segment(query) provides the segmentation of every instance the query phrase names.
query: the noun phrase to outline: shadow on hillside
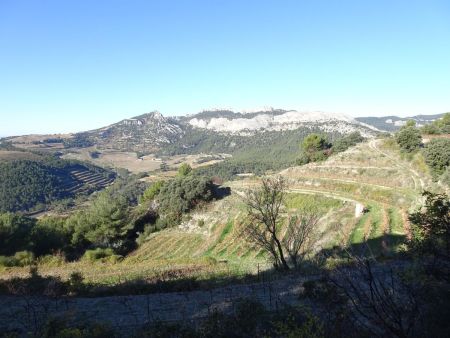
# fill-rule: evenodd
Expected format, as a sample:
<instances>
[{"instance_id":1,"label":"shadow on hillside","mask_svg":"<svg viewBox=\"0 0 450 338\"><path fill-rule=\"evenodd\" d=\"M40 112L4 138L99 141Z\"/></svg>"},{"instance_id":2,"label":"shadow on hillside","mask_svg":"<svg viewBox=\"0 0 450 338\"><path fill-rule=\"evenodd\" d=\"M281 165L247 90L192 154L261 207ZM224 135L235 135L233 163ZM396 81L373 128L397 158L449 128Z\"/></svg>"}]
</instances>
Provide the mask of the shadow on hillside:
<instances>
[{"instance_id":1,"label":"shadow on hillside","mask_svg":"<svg viewBox=\"0 0 450 338\"><path fill-rule=\"evenodd\" d=\"M0 279L0 295L29 296L58 297L66 296L85 297L95 297L141 295L159 293L202 291L233 285L238 285L256 283L269 283L286 275L284 272L271 269L253 274L235 275L231 272L223 273L208 277L201 277L202 272L199 268L198 275L184 276L181 268L174 268L173 270L169 270L158 276L134 278L122 281L115 284L106 284L94 283L83 281L83 275L76 273L74 277L70 275L69 280L64 281L60 277L50 276L42 276L36 271L32 273L27 277L17 277L10 279Z\"/></svg>"},{"instance_id":2,"label":"shadow on hillside","mask_svg":"<svg viewBox=\"0 0 450 338\"><path fill-rule=\"evenodd\" d=\"M103 284L84 282L81 275L78 279L71 279L64 281L57 277L43 277L35 273L25 278L16 278L8 280L0 280L0 294L17 295L35 295L46 296L53 295L63 296L61 295L96 297L122 295L141 295L154 293L185 292L200 290L206 290L233 285L256 283L269 283L287 276L296 276L303 277L319 275L327 271L326 264L328 259L338 260L342 264L352 264L352 257L373 257L382 260L392 260L403 258L404 254L397 250L398 245L405 242L405 236L397 235L387 235L377 238L370 239L362 243L353 244L348 247L335 247L321 250L317 255L318 259L307 261L298 269L292 269L288 271L272 269L260 271L255 262L255 269L258 273L249 273L242 275L236 275L226 267L226 262L216 262L212 264L217 266L219 271L208 277L204 275L205 271L201 267L195 268L184 268L176 267L156 276L151 276L131 279L113 284Z\"/></svg>"},{"instance_id":3,"label":"shadow on hillside","mask_svg":"<svg viewBox=\"0 0 450 338\"><path fill-rule=\"evenodd\" d=\"M398 247L407 240L405 235L398 235L388 234L380 237L368 239L367 241L359 243L353 243L347 247L334 246L333 248L321 250L320 254L325 257L348 258L351 256L370 257L386 257L395 258L398 254Z\"/></svg>"}]
</instances>

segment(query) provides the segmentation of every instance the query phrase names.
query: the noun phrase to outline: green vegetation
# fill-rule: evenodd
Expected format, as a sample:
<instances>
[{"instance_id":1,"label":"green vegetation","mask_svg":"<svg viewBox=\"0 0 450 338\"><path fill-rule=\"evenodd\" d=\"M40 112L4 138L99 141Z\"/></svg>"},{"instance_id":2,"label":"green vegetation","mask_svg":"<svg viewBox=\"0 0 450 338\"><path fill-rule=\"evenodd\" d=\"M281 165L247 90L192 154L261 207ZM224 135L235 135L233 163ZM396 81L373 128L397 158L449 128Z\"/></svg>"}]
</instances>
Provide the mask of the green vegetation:
<instances>
[{"instance_id":1,"label":"green vegetation","mask_svg":"<svg viewBox=\"0 0 450 338\"><path fill-rule=\"evenodd\" d=\"M417 152L422 145L422 138L421 133L434 134L440 134L446 132L450 125L450 113L446 113L441 119L435 121L431 124L425 126L421 129L415 128L415 121L410 121L396 133L395 137L396 141L400 148L415 165L423 172L427 171L426 166L427 164L434 180L439 180L446 184L450 183L450 173L449 169L450 161L450 139L444 138L433 138L424 146L422 152Z\"/></svg>"},{"instance_id":2,"label":"green vegetation","mask_svg":"<svg viewBox=\"0 0 450 338\"><path fill-rule=\"evenodd\" d=\"M331 148L331 143L328 142L325 136L313 133L308 135L302 142L300 147L301 149L301 155L297 160L297 164L301 165L306 164L310 162L323 161L328 157L331 152L329 149Z\"/></svg>"},{"instance_id":3,"label":"green vegetation","mask_svg":"<svg viewBox=\"0 0 450 338\"><path fill-rule=\"evenodd\" d=\"M0 211L7 211L28 210L36 207L38 203L45 204L65 196L64 181L65 177L64 173L56 168L51 167L42 163L25 160L19 160L19 161L0 163Z\"/></svg>"},{"instance_id":4,"label":"green vegetation","mask_svg":"<svg viewBox=\"0 0 450 338\"><path fill-rule=\"evenodd\" d=\"M329 142L325 136L323 135L313 133L308 135L302 142L300 146L301 153L298 159L297 157L297 164L300 165L306 164L312 162L322 161L328 158L332 154L342 152L355 145L364 141L364 139L358 131L345 136L337 138L333 143Z\"/></svg>"},{"instance_id":5,"label":"green vegetation","mask_svg":"<svg viewBox=\"0 0 450 338\"><path fill-rule=\"evenodd\" d=\"M28 244L30 231L34 225L35 221L27 217L10 213L6 213L4 214L0 214L0 255L8 255L12 254L17 251L28 249Z\"/></svg>"},{"instance_id":6,"label":"green vegetation","mask_svg":"<svg viewBox=\"0 0 450 338\"><path fill-rule=\"evenodd\" d=\"M399 130L396 134L396 140L402 150L407 153L412 153L418 150L422 143L422 139L421 135L420 130L415 127L414 121L411 121L412 123L407 124Z\"/></svg>"},{"instance_id":7,"label":"green vegetation","mask_svg":"<svg viewBox=\"0 0 450 338\"><path fill-rule=\"evenodd\" d=\"M450 139L432 139L425 147L423 153L427 164L430 168L432 174L435 179L437 179L444 174L450 165Z\"/></svg>"},{"instance_id":8,"label":"green vegetation","mask_svg":"<svg viewBox=\"0 0 450 338\"><path fill-rule=\"evenodd\" d=\"M136 232L142 225L139 219L134 219L130 211L145 188L141 182L137 181L135 177L120 178L111 186L92 198L90 205L73 213L67 217L55 216L36 219L12 213L6 213L0 214L0 255L12 256L19 251L29 250L36 257L62 252L69 259L78 258L87 248L108 248L118 253L127 252L135 247Z\"/></svg>"},{"instance_id":9,"label":"green vegetation","mask_svg":"<svg viewBox=\"0 0 450 338\"><path fill-rule=\"evenodd\" d=\"M261 176L268 172L279 170L298 164L305 164L312 160L326 159L331 153L345 151L348 147L353 146L364 140L358 132L352 133L343 137L339 134L328 134L325 141L325 136L316 133L310 134L310 131L295 130L297 131L290 131L274 132L273 136L270 131L262 134L257 134L252 138L233 136L232 147L226 146L221 150L211 147L210 151L230 152L233 157L222 162L210 166L198 168L195 171L198 175L211 177L216 176L224 180L232 180L236 179L238 174L250 173ZM309 135L314 139L318 134L319 137L328 148L318 152L306 155L302 152L299 157L299 143ZM332 147L332 143L336 141L336 148ZM219 145L224 143L218 142ZM206 152L209 150L201 150Z\"/></svg>"},{"instance_id":10,"label":"green vegetation","mask_svg":"<svg viewBox=\"0 0 450 338\"><path fill-rule=\"evenodd\" d=\"M204 177L200 177L191 175L180 176L163 185L158 196L160 215L167 224L169 226L178 224L182 220L182 215L201 203L209 201L214 197L212 182Z\"/></svg>"},{"instance_id":11,"label":"green vegetation","mask_svg":"<svg viewBox=\"0 0 450 338\"><path fill-rule=\"evenodd\" d=\"M436 120L432 123L424 126L421 128L421 132L424 134L438 135L439 134L450 134L450 113L446 113L442 118Z\"/></svg>"},{"instance_id":12,"label":"green vegetation","mask_svg":"<svg viewBox=\"0 0 450 338\"><path fill-rule=\"evenodd\" d=\"M450 200L448 195L444 194L437 194L426 191L422 194L426 199L423 209L410 214L409 218L414 227L414 234L413 239L410 243L411 248L422 254L430 254L447 260L450 259Z\"/></svg>"},{"instance_id":13,"label":"green vegetation","mask_svg":"<svg viewBox=\"0 0 450 338\"><path fill-rule=\"evenodd\" d=\"M77 133L79 134L75 134L72 138L64 139L63 142L65 148L81 148L90 147L94 145L96 143L85 133Z\"/></svg>"},{"instance_id":14,"label":"green vegetation","mask_svg":"<svg viewBox=\"0 0 450 338\"><path fill-rule=\"evenodd\" d=\"M34 254L28 251L18 251L12 256L0 256L0 267L12 267L16 266L21 267L28 266L32 264L34 260Z\"/></svg>"},{"instance_id":15,"label":"green vegetation","mask_svg":"<svg viewBox=\"0 0 450 338\"><path fill-rule=\"evenodd\" d=\"M338 208L342 206L342 202L336 199L330 198L320 195L310 195L295 193L290 193L286 195L284 200L285 204L288 209L294 209L301 212L317 212L320 214L324 214L329 211L333 209Z\"/></svg>"},{"instance_id":16,"label":"green vegetation","mask_svg":"<svg viewBox=\"0 0 450 338\"><path fill-rule=\"evenodd\" d=\"M184 163L179 167L178 172L178 176L184 177L185 176L189 175L192 171L192 167L186 163Z\"/></svg>"},{"instance_id":17,"label":"green vegetation","mask_svg":"<svg viewBox=\"0 0 450 338\"><path fill-rule=\"evenodd\" d=\"M160 192L165 182L161 180L155 182L149 187L145 190L141 198L140 202L143 203L154 200L155 198Z\"/></svg>"},{"instance_id":18,"label":"green vegetation","mask_svg":"<svg viewBox=\"0 0 450 338\"><path fill-rule=\"evenodd\" d=\"M337 153L345 151L349 148L358 144L359 143L364 142L365 138L361 136L362 135L358 132L353 132L351 133L338 139L333 143L332 147L332 151L333 153Z\"/></svg>"},{"instance_id":19,"label":"green vegetation","mask_svg":"<svg viewBox=\"0 0 450 338\"><path fill-rule=\"evenodd\" d=\"M0 211L29 211L42 210L51 203L58 200L68 198L72 198L79 193L88 194L98 189L103 187L114 178L114 173L89 164L76 161L69 161L60 159L55 157L39 155L34 154L32 161L27 159L6 161L0 163Z\"/></svg>"}]
</instances>

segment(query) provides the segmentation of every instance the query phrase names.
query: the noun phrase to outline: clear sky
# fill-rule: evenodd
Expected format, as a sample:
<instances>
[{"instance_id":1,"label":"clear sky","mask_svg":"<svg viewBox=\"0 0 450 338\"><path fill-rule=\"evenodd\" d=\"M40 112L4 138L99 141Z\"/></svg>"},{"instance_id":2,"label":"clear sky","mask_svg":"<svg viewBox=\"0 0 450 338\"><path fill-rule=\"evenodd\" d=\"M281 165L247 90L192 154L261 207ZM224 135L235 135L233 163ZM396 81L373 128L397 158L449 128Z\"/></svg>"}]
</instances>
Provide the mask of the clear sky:
<instances>
[{"instance_id":1,"label":"clear sky","mask_svg":"<svg viewBox=\"0 0 450 338\"><path fill-rule=\"evenodd\" d=\"M430 114L450 111L450 0L401 0L352 1L340 0L252 1L238 0L172 1L168 0L126 1L70 0L44 1L0 0L0 135L31 133L71 132L95 128L157 109L165 115L180 115L212 108L250 109L265 106L290 109L318 110L343 113L354 116L395 114L399 115Z\"/></svg>"}]
</instances>

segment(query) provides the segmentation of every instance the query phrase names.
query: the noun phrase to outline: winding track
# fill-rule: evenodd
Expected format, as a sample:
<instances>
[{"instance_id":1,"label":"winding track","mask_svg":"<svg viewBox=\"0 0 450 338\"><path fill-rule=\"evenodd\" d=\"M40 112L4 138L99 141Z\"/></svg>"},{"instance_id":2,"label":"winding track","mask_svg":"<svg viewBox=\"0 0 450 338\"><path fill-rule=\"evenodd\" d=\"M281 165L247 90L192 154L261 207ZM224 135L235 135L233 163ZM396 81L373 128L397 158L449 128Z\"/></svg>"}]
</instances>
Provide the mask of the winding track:
<instances>
[{"instance_id":1,"label":"winding track","mask_svg":"<svg viewBox=\"0 0 450 338\"><path fill-rule=\"evenodd\" d=\"M378 146L378 145L380 141L379 139L373 139L368 143L370 148L386 157L392 161L397 168L404 169L408 170L411 174L411 177L414 182L415 190L422 191L425 189L425 183L424 181L418 173L417 171L412 168L410 164L397 158L392 157L391 155L381 150Z\"/></svg>"}]
</instances>

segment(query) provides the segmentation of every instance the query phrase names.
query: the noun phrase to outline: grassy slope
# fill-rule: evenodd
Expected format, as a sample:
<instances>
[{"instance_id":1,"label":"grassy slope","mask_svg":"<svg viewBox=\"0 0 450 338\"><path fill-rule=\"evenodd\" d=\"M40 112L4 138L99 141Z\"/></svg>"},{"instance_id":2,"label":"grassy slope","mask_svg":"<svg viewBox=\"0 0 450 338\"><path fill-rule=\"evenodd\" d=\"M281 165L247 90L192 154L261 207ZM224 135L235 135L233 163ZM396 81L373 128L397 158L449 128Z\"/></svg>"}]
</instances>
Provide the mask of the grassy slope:
<instances>
[{"instance_id":1,"label":"grassy slope","mask_svg":"<svg viewBox=\"0 0 450 338\"><path fill-rule=\"evenodd\" d=\"M279 173L288 179L290 192L286 202L289 212L293 212L317 207L323 216L318 227L320 248L342 247L348 245L362 250L361 243L368 239L371 252L376 254L393 252L404 238L408 229L404 215L417 199L422 188L416 184L424 178L421 173L414 174L408 163L402 160L396 150L383 147L381 141L371 144L365 143L332 157L325 162L287 169ZM151 235L141 247L121 262L116 264L104 263L91 264L79 262L53 267L47 265L40 268L42 273L61 275L65 277L73 271L81 271L88 280L111 283L137 277L151 279L168 275L170 279L182 275L194 275L200 278L214 275L231 274L236 275L254 271L268 262L264 253L244 242L241 232L245 209L240 196L246 189L258 185L257 179L250 178L240 181L230 182L233 194L220 201L214 202L204 210L197 210L191 214L191 220L187 220L181 228L165 230ZM369 210L355 219L355 204L361 204ZM3 274L25 274L27 270L15 268ZM205 224L202 228L197 225L201 218Z\"/></svg>"}]
</instances>

